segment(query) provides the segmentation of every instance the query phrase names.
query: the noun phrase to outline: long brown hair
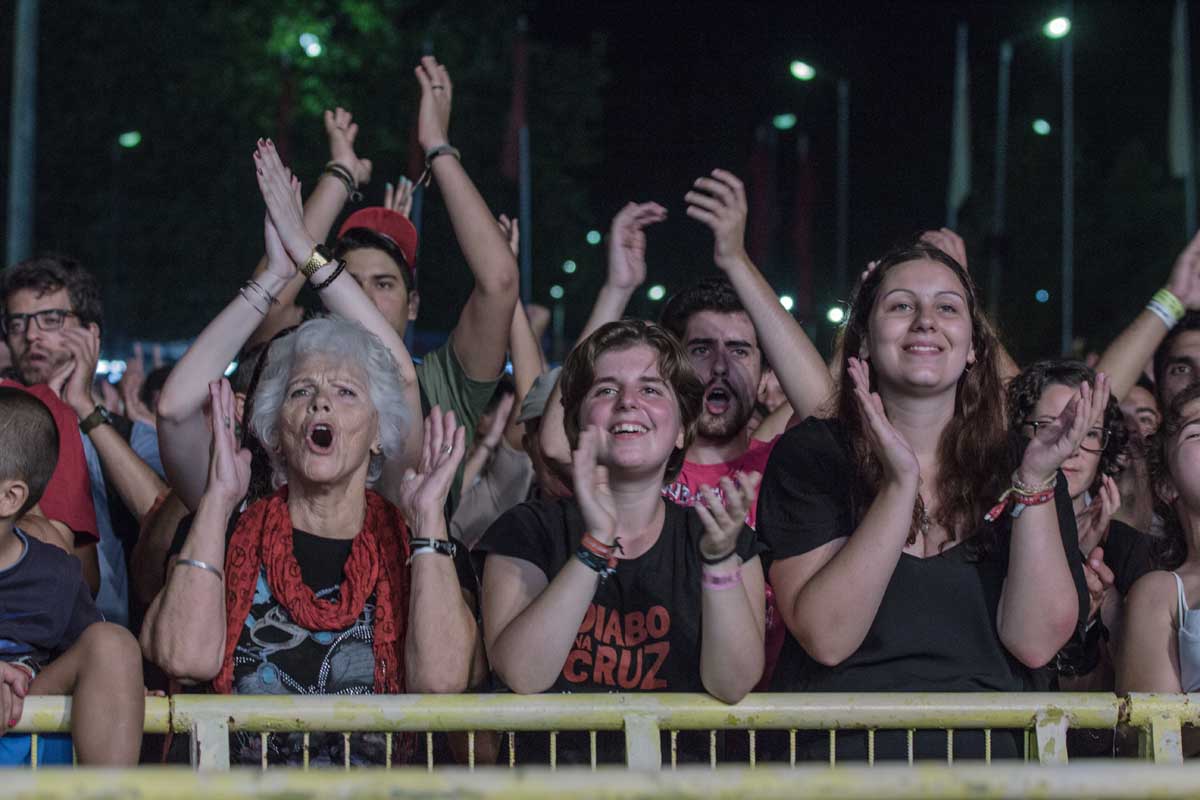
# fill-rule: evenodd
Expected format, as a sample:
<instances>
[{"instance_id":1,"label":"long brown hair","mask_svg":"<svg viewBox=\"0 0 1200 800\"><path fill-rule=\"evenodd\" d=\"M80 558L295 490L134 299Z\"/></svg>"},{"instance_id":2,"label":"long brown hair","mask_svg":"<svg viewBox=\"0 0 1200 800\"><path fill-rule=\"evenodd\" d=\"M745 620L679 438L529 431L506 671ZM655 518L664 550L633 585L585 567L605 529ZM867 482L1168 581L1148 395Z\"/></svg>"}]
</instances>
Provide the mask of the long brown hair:
<instances>
[{"instance_id":1,"label":"long brown hair","mask_svg":"<svg viewBox=\"0 0 1200 800\"><path fill-rule=\"evenodd\" d=\"M1188 537L1172 498L1176 485L1169 469L1169 451L1174 449L1174 440L1187 419L1184 412L1189 405L1200 399L1200 383L1192 383L1174 397L1164 410L1163 420L1158 430L1151 439L1148 460L1155 512L1163 522L1163 533L1151 542L1151 551L1154 563L1160 569L1175 570L1187 560L1189 545Z\"/></svg>"},{"instance_id":2,"label":"long brown hair","mask_svg":"<svg viewBox=\"0 0 1200 800\"><path fill-rule=\"evenodd\" d=\"M1003 399L1004 389L998 366L999 341L977 302L977 290L965 268L946 252L922 242L894 248L879 260L874 270L857 286L851 301L848 318L839 338L838 387L834 410L848 437L857 478L851 491L854 520L860 520L878 490L883 471L864 434L865 422L857 405L846 357L859 354L862 342L867 338L870 320L884 276L897 265L925 259L948 267L963 285L972 326L972 339L976 360L959 377L953 417L942 433L938 448L939 463L938 485L933 487L939 502L934 520L948 531L951 540L968 536L982 524L983 517L1007 478L1008 449ZM923 503L918 495L908 542L915 541ZM872 390L876 390L876 377L872 371Z\"/></svg>"}]
</instances>

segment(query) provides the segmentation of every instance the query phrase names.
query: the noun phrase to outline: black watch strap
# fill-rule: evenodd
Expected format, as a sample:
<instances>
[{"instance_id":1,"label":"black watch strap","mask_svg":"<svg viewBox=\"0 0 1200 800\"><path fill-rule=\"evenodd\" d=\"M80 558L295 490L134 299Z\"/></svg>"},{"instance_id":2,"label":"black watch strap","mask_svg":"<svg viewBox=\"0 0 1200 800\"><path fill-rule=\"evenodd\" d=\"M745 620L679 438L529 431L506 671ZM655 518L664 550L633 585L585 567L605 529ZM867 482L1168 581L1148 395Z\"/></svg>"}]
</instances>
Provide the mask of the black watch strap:
<instances>
[{"instance_id":1,"label":"black watch strap","mask_svg":"<svg viewBox=\"0 0 1200 800\"><path fill-rule=\"evenodd\" d=\"M98 426L102 424L113 424L113 419L111 413L102 405L97 405L89 415L80 421L80 430L82 434L87 435Z\"/></svg>"}]
</instances>

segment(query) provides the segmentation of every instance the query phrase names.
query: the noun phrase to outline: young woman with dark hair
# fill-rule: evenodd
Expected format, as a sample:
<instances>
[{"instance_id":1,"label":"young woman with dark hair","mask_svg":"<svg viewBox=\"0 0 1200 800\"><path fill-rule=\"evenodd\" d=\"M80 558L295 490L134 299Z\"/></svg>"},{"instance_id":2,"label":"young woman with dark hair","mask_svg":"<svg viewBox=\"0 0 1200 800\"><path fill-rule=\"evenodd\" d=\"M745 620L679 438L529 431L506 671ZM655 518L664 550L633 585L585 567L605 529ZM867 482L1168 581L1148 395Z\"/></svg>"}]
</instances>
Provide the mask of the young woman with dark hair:
<instances>
[{"instance_id":1,"label":"young woman with dark hair","mask_svg":"<svg viewBox=\"0 0 1200 800\"><path fill-rule=\"evenodd\" d=\"M1150 537L1113 518L1122 501L1115 481L1129 437L1118 402L1112 397L1092 420L1079 447L1062 465L1075 516L1079 545L1091 599L1087 629L1084 640L1073 639L1054 661L1062 690L1112 690L1113 678L1106 642L1119 630L1122 601L1136 580L1150 569ZM1095 388L1096 374L1084 362L1056 359L1036 362L1025 369L1009 383L1007 411L1015 449L1018 453L1042 426L1052 423L1085 383Z\"/></svg>"},{"instance_id":2,"label":"young woman with dark hair","mask_svg":"<svg viewBox=\"0 0 1200 800\"><path fill-rule=\"evenodd\" d=\"M778 691L1014 691L1032 687L1032 671L1048 663L1086 616L1087 600L1069 497L1057 469L1078 447L1096 410L1108 400L1106 379L1084 386L1053 424L1041 427L1017 464L1009 460L997 339L980 311L972 279L952 257L931 245L921 243L889 252L859 284L843 335L835 416L829 419L810 418L784 435L771 457L759 498L759 534L770 549L770 578L789 632L771 687ZM905 758L910 752L905 733L881 731L874 736L874 758ZM910 744L915 758L946 757L946 734L918 731ZM954 731L954 757L982 757L988 745L981 731ZM864 758L869 748L866 732L838 733L837 758ZM1017 737L995 732L989 742L993 758L1018 754ZM828 759L829 737L822 735L800 741L802 756Z\"/></svg>"}]
</instances>

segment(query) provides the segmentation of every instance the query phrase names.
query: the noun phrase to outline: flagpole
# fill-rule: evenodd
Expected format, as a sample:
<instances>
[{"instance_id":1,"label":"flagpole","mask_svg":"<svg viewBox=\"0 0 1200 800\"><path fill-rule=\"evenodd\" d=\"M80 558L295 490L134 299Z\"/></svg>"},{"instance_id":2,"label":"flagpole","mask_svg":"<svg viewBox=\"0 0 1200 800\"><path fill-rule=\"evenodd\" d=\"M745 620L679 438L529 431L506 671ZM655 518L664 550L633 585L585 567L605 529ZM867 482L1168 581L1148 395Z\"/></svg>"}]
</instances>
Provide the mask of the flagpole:
<instances>
[{"instance_id":1,"label":"flagpole","mask_svg":"<svg viewBox=\"0 0 1200 800\"><path fill-rule=\"evenodd\" d=\"M1074 97L1073 36L1065 36L1062 40L1062 115L1062 272L1061 351L1064 356L1072 355L1074 341L1073 325L1074 305L1074 230L1075 226L1074 189ZM1069 0L1065 12L1068 18L1072 17L1073 9Z\"/></svg>"}]
</instances>

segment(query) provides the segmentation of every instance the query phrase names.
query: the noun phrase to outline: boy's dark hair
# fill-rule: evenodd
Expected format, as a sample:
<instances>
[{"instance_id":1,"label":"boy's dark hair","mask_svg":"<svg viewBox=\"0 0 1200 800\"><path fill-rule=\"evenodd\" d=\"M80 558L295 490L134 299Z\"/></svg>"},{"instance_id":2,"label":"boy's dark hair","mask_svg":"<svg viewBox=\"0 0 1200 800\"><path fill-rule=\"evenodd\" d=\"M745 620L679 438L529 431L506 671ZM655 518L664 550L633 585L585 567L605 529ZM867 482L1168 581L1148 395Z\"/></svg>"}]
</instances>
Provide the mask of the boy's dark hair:
<instances>
[{"instance_id":1,"label":"boy's dark hair","mask_svg":"<svg viewBox=\"0 0 1200 800\"><path fill-rule=\"evenodd\" d=\"M1194 311L1188 311L1184 316L1167 334L1153 354L1153 369L1155 386L1162 386L1167 362L1168 354L1175 339L1183 333L1189 331L1200 330L1200 312Z\"/></svg>"},{"instance_id":2,"label":"boy's dark hair","mask_svg":"<svg viewBox=\"0 0 1200 800\"><path fill-rule=\"evenodd\" d=\"M93 323L103 328L103 312L98 282L92 274L85 270L79 261L71 257L57 254L45 254L16 264L0 273L0 297L6 306L10 296L17 291L27 288L35 291L39 297L65 288L68 294L72 310L83 326Z\"/></svg>"},{"instance_id":3,"label":"boy's dark hair","mask_svg":"<svg viewBox=\"0 0 1200 800\"><path fill-rule=\"evenodd\" d=\"M361 249L377 249L388 255L397 265L407 292L411 293L414 288L414 278L412 266L408 262L403 253L393 240L368 228L356 227L348 230L337 240L333 248L334 257L341 259L350 251Z\"/></svg>"},{"instance_id":4,"label":"boy's dark hair","mask_svg":"<svg viewBox=\"0 0 1200 800\"><path fill-rule=\"evenodd\" d=\"M0 480L17 480L27 484L29 495L15 516L20 517L39 502L57 464L59 445L58 429L51 413L44 403L36 397L21 389L13 387L0 387Z\"/></svg>"},{"instance_id":5,"label":"boy's dark hair","mask_svg":"<svg viewBox=\"0 0 1200 800\"><path fill-rule=\"evenodd\" d=\"M672 295L667 301L660 316L659 324L683 341L688 321L693 314L703 311L712 311L720 313L746 312L729 279L723 277L705 278L691 286Z\"/></svg>"}]
</instances>

